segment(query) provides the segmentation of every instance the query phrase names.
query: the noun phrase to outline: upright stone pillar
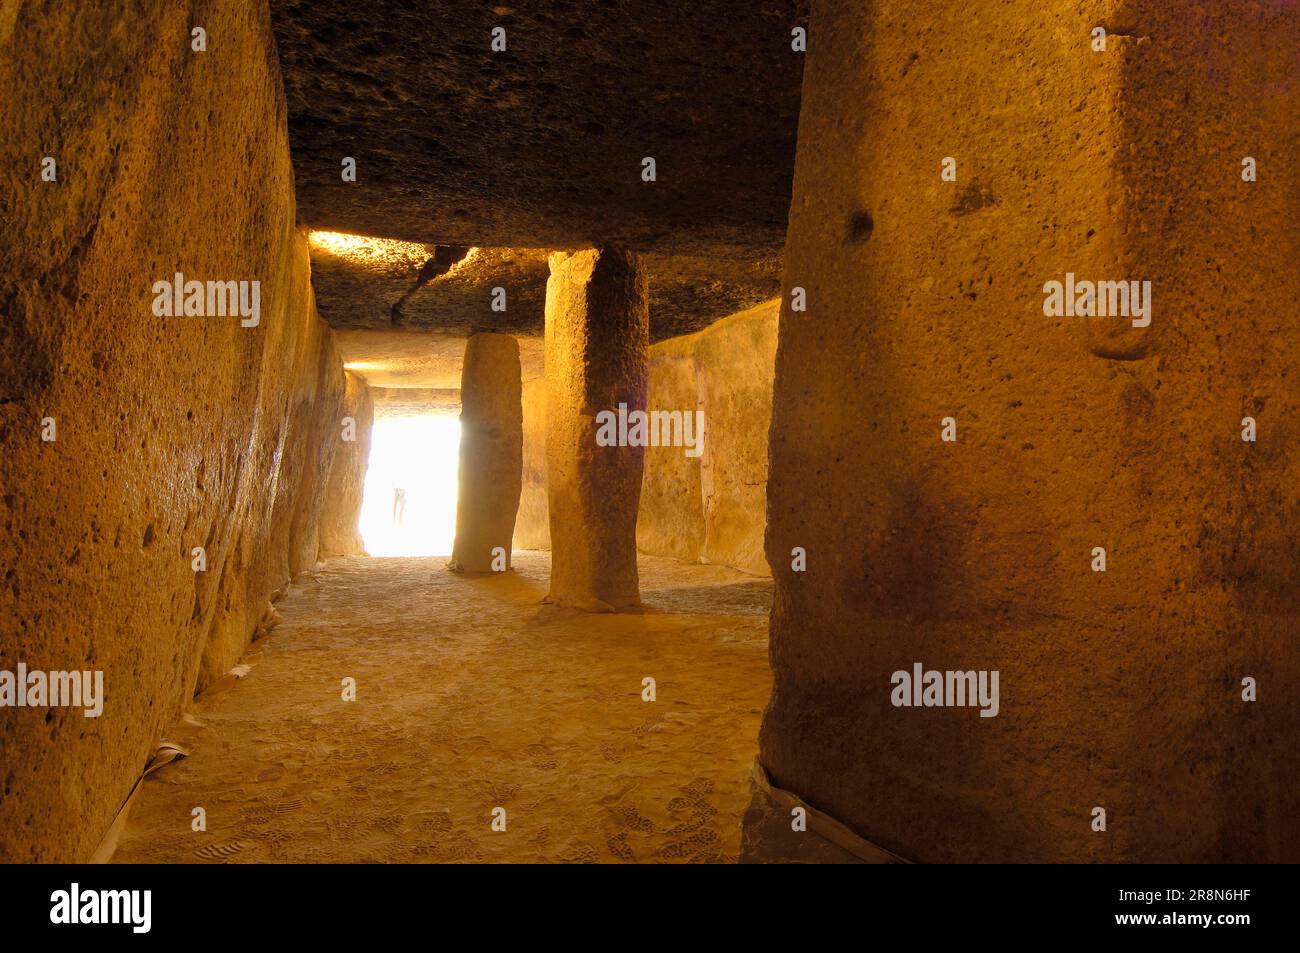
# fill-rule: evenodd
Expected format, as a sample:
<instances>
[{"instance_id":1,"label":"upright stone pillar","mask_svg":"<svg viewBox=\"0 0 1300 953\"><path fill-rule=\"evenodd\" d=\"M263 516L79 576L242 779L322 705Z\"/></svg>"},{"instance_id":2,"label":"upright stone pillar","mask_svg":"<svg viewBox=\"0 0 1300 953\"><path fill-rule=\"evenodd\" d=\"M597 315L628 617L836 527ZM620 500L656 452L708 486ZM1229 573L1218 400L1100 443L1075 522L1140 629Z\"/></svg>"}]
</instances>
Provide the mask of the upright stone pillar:
<instances>
[{"instance_id":1,"label":"upright stone pillar","mask_svg":"<svg viewBox=\"0 0 1300 953\"><path fill-rule=\"evenodd\" d=\"M878 844L916 862L1282 862L1299 853L1300 694L1300 336L1295 331L1300 90L1292 65L1300 54L1300 7L1293 3L1211 4L1013 0L997 5L998 30L967 8L921 0L813 0L788 235L770 447L767 552L777 587L770 638L775 687L760 733L760 755L773 780ZM1083 283L1110 283L1106 316L1087 304ZM963 691L960 673L985 673L987 701ZM806 293L806 311L790 307L795 287ZM1052 298L1073 286L1068 310Z\"/></svg>"},{"instance_id":2,"label":"upright stone pillar","mask_svg":"<svg viewBox=\"0 0 1300 953\"><path fill-rule=\"evenodd\" d=\"M611 249L590 249L574 253L557 253L551 256L545 315L545 377L546 381L548 496L552 552L550 602L596 611L612 611L640 604L635 536L645 450L640 447L597 445L597 416L601 411L644 410L647 393L648 313L646 276L634 254Z\"/></svg>"},{"instance_id":3,"label":"upright stone pillar","mask_svg":"<svg viewBox=\"0 0 1300 953\"><path fill-rule=\"evenodd\" d=\"M513 534L522 485L522 430L521 371L518 343L510 334L479 333L468 338L461 380L461 433L456 533L449 568L455 571L484 572L509 568Z\"/></svg>"}]
</instances>

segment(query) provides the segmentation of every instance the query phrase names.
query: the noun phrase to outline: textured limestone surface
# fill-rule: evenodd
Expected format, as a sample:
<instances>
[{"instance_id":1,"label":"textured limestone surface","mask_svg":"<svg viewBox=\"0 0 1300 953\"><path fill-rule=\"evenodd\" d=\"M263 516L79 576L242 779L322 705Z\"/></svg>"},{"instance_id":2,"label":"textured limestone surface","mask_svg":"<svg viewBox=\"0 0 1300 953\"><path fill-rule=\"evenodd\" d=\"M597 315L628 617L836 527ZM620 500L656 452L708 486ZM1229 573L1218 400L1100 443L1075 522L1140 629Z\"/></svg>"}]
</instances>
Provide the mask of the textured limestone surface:
<instances>
[{"instance_id":1,"label":"textured limestone surface","mask_svg":"<svg viewBox=\"0 0 1300 953\"><path fill-rule=\"evenodd\" d=\"M553 564L548 602L594 611L618 610L639 604L635 534L644 452L641 447L597 445L597 414L625 405L630 410L645 409L647 382L648 319L645 275L634 255L611 248L552 255L547 293L545 348L547 492Z\"/></svg>"},{"instance_id":2,"label":"textured limestone surface","mask_svg":"<svg viewBox=\"0 0 1300 953\"><path fill-rule=\"evenodd\" d=\"M546 384L541 376L531 379L525 378L522 391L523 419L523 471L520 503L516 521L514 541L516 548L545 550L550 548L550 529L547 496L546 461L546 437L548 422L546 411Z\"/></svg>"},{"instance_id":3,"label":"textured limestone surface","mask_svg":"<svg viewBox=\"0 0 1300 953\"><path fill-rule=\"evenodd\" d=\"M459 388L467 338L451 334L418 330L392 330L358 329L336 331L335 336L347 369L363 376L372 388L454 390ZM540 335L517 338L524 377L540 376L543 364L543 342Z\"/></svg>"},{"instance_id":4,"label":"textured limestone surface","mask_svg":"<svg viewBox=\"0 0 1300 953\"><path fill-rule=\"evenodd\" d=\"M641 256L648 276L650 312L650 341L657 342L703 329L719 319L757 305L779 293L781 266L779 254L749 260L729 260L646 253Z\"/></svg>"},{"instance_id":5,"label":"textured limestone surface","mask_svg":"<svg viewBox=\"0 0 1300 953\"><path fill-rule=\"evenodd\" d=\"M540 334L542 328L548 253L545 249L470 248L464 257L443 271L432 265L438 246L316 232L312 233L313 285L321 314L334 328L408 328L420 331L432 330L462 338L479 331ZM504 288L504 300L497 296L494 310L494 288Z\"/></svg>"},{"instance_id":6,"label":"textured limestone surface","mask_svg":"<svg viewBox=\"0 0 1300 953\"><path fill-rule=\"evenodd\" d=\"M637 526L637 547L641 552L731 566L752 574L769 575L763 544L766 521L767 450L779 302L774 300L719 321L705 331L654 344L648 351L649 386L647 408L664 411L704 411L705 433L702 456L688 457L682 447L646 447ZM524 484L516 530L516 544L525 548L550 548L546 494L545 385L540 379L524 386Z\"/></svg>"},{"instance_id":7,"label":"textured limestone surface","mask_svg":"<svg viewBox=\"0 0 1300 953\"><path fill-rule=\"evenodd\" d=\"M256 3L201 4L209 49L191 52L189 6L148 0L135 4L7 4L0 20L0 82L8 92L0 117L0 217L6 222L0 250L0 418L0 667L104 672L103 713L91 720L74 708L5 708L0 714L0 861L76 861L88 858L139 776L161 735L196 691L236 659L291 573L316 561L321 485L335 447L345 382L329 329L313 313L305 236L296 235L284 105L267 11ZM155 316L153 284L181 272L187 280L260 281L260 321L244 328L238 316ZM56 159L57 181L41 181L41 156ZM206 570L194 571L195 547L205 550ZM52 421L54 441L41 440L45 418Z\"/></svg>"},{"instance_id":8,"label":"textured limestone surface","mask_svg":"<svg viewBox=\"0 0 1300 953\"><path fill-rule=\"evenodd\" d=\"M420 330L394 330L351 329L335 331L335 336L347 370L361 375L371 388L459 389L466 340L463 336L436 333Z\"/></svg>"},{"instance_id":9,"label":"textured limestone surface","mask_svg":"<svg viewBox=\"0 0 1300 953\"><path fill-rule=\"evenodd\" d=\"M662 554L693 562L698 561L704 538L704 503L701 488L701 457L688 457L683 447L646 447L641 500L637 523L637 546L640 551ZM646 406L652 411L676 411L688 414L700 409L694 353L695 336L688 336L652 346L649 357L649 395Z\"/></svg>"},{"instance_id":10,"label":"textured limestone surface","mask_svg":"<svg viewBox=\"0 0 1300 953\"><path fill-rule=\"evenodd\" d=\"M795 0L768 0L742 5L721 1L636 3L583 0L560 9L548 5L480 6L449 0L418 4L397 0L375 0L361 7L349 0L272 0L272 8L286 88L300 215L310 227L438 244L572 248L609 243L644 251L742 260L780 253L787 216L803 54L791 51L791 30L800 17ZM357 160L356 182L343 182L340 163L347 155ZM644 157L656 159L656 182L641 181ZM505 29L506 50L492 51L492 29Z\"/></svg>"},{"instance_id":11,"label":"textured limestone surface","mask_svg":"<svg viewBox=\"0 0 1300 953\"><path fill-rule=\"evenodd\" d=\"M461 387L461 430L455 539L449 567L461 572L487 572L508 570L521 489L523 440L519 348L514 338L506 334L480 333L468 338Z\"/></svg>"},{"instance_id":12,"label":"textured limestone surface","mask_svg":"<svg viewBox=\"0 0 1300 953\"><path fill-rule=\"evenodd\" d=\"M1101 2L992 3L830 2L813 3L784 284L807 288L808 312L781 311L773 416L767 547L777 586L771 636L775 689L761 729L761 755L775 782L903 857L919 861L1277 861L1300 856L1295 697L1300 697L1300 453L1296 452L1300 339L1294 332L1300 154L1299 9L1293 4L1124 3L1122 18ZM929 669L1000 671L1000 714L982 719L973 707L894 708L891 675L920 661ZM1045 317L1043 285L1070 272L1091 280L1151 280L1151 326L1120 319ZM1091 50L1090 29L1105 21L1113 28L1104 54ZM807 572L789 571L793 546L808 548ZM1242 181L1242 156L1258 158L1259 181ZM1242 678L1258 678L1259 702L1242 701ZM1241 419L1257 418L1259 441L1242 442ZM957 159L957 182L940 180L942 157ZM940 441L942 418L955 417L957 441ZM1106 572L1092 572L1094 546L1107 550ZM1108 811L1107 830L1092 831L1094 807Z\"/></svg>"},{"instance_id":13,"label":"textured limestone surface","mask_svg":"<svg viewBox=\"0 0 1300 953\"><path fill-rule=\"evenodd\" d=\"M769 575L764 548L768 443L779 303L776 299L718 322L705 331L660 343L650 349L650 409L660 411L704 412L703 452L698 457L687 456L682 447L648 447L637 531L638 549L647 552L731 566L754 574Z\"/></svg>"},{"instance_id":14,"label":"textured limestone surface","mask_svg":"<svg viewBox=\"0 0 1300 953\"><path fill-rule=\"evenodd\" d=\"M353 439L346 439L340 426L339 441L330 470L320 522L320 556L363 555L365 550L358 524L371 443L371 432L375 414L374 401L364 380L355 373L346 372L346 390L341 411L343 422L349 419L354 423L350 435Z\"/></svg>"},{"instance_id":15,"label":"textured limestone surface","mask_svg":"<svg viewBox=\"0 0 1300 953\"><path fill-rule=\"evenodd\" d=\"M435 263L440 246L322 232L311 233L313 286L321 314L335 329L413 329L459 338L482 330L540 336L543 330L548 250L525 248L469 248L464 257L444 270ZM779 291L780 256L768 255L754 259L718 259L654 253L641 255L648 278L651 341L657 341L700 329L722 317L764 301ZM396 340L415 341L411 334L401 334Z\"/></svg>"},{"instance_id":16,"label":"textured limestone surface","mask_svg":"<svg viewBox=\"0 0 1300 953\"><path fill-rule=\"evenodd\" d=\"M408 388L370 388L374 403L376 419L429 415L440 416L458 416L460 409L460 389Z\"/></svg>"}]
</instances>

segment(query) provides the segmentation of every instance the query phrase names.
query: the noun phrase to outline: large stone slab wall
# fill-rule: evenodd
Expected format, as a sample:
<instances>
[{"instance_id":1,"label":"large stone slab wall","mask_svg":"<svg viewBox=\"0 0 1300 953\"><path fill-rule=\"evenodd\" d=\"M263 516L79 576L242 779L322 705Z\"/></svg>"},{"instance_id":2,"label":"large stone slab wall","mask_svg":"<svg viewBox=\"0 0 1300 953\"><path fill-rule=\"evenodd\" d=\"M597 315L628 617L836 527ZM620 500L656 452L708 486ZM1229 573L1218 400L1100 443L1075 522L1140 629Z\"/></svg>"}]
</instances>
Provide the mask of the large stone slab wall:
<instances>
[{"instance_id":1,"label":"large stone slab wall","mask_svg":"<svg viewBox=\"0 0 1300 953\"><path fill-rule=\"evenodd\" d=\"M731 566L758 575L770 575L763 546L766 523L767 455L779 301L775 300L723 319L703 331L660 342L649 349L649 408L659 410L690 412L703 410L706 422L703 454L688 457L681 447L646 447L637 530L637 550L691 561ZM542 380L524 383L524 486L514 535L517 548L550 548L545 461L545 388Z\"/></svg>"},{"instance_id":2,"label":"large stone slab wall","mask_svg":"<svg viewBox=\"0 0 1300 953\"><path fill-rule=\"evenodd\" d=\"M518 549L550 549L549 512L546 481L546 390L544 378L538 377L523 382L522 395L523 423L523 484L515 528L514 547Z\"/></svg>"},{"instance_id":3,"label":"large stone slab wall","mask_svg":"<svg viewBox=\"0 0 1300 953\"><path fill-rule=\"evenodd\" d=\"M346 390L342 409L343 419L353 421L352 441L345 439L339 444L330 473L320 525L320 556L361 555L366 553L358 525L371 444L371 436L375 413L374 398L364 378L352 372L346 372Z\"/></svg>"},{"instance_id":4,"label":"large stone slab wall","mask_svg":"<svg viewBox=\"0 0 1300 953\"><path fill-rule=\"evenodd\" d=\"M644 552L733 567L758 575L770 575L763 546L766 519L768 441L779 302L775 300L726 318L697 333L661 342L650 350L650 409L662 411L704 412L704 438L701 456L687 456L681 447L648 447L638 528L638 548Z\"/></svg>"},{"instance_id":5,"label":"large stone slab wall","mask_svg":"<svg viewBox=\"0 0 1300 953\"><path fill-rule=\"evenodd\" d=\"M259 3L9 4L0 22L0 81L9 92L0 115L0 193L7 238L0 245L0 491L0 667L104 672L103 712L92 720L76 708L0 708L0 861L78 861L90 856L163 734L196 691L228 668L293 572L311 568L318 552L322 492L339 439L345 387L339 359L311 301L306 240L296 232L283 94L266 9ZM157 316L153 286L178 272L188 280L260 281L260 321L245 328L238 316ZM57 180L41 181L43 156L56 159ZM206 30L206 52L190 47L194 27ZM206 570L193 570L195 547L205 550ZM57 439L42 441L44 419L52 419Z\"/></svg>"},{"instance_id":6,"label":"large stone slab wall","mask_svg":"<svg viewBox=\"0 0 1300 953\"><path fill-rule=\"evenodd\" d=\"M1300 501L1295 264L1300 257L1299 9L1294 4L1030 3L813 0L784 287L806 289L807 311L781 310L772 432L767 548L777 587L771 634L775 689L761 732L761 757L775 782L904 858L920 861L1278 861L1300 854L1295 698L1300 696ZM1082 280L1151 280L1151 323L1044 315L1045 284L1073 272ZM971 707L895 707L893 672L925 669L1000 671L1000 712L987 718ZM1257 418L1258 441L1241 440L1243 417ZM1242 180L1245 156L1258 160L1258 181ZM1243 701L1244 678L1258 680L1258 702ZM793 548L807 548L806 572L792 569ZM1105 51L1093 49L1092 30L1109 27ZM941 179L944 157L955 158L956 181ZM956 441L940 439L951 417Z\"/></svg>"}]
</instances>

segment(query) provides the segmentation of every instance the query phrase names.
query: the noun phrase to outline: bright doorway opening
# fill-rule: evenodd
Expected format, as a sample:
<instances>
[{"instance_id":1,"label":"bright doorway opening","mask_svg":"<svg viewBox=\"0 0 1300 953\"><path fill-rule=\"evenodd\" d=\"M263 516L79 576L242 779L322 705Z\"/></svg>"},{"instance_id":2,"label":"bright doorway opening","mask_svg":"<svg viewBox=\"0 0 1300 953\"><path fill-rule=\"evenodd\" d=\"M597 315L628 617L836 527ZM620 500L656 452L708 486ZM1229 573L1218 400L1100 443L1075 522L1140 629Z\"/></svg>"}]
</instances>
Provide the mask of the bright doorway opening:
<instances>
[{"instance_id":1,"label":"bright doorway opening","mask_svg":"<svg viewBox=\"0 0 1300 953\"><path fill-rule=\"evenodd\" d=\"M460 419L447 414L375 419L359 525L366 549L371 556L425 556L450 555L453 545L457 504Z\"/></svg>"}]
</instances>

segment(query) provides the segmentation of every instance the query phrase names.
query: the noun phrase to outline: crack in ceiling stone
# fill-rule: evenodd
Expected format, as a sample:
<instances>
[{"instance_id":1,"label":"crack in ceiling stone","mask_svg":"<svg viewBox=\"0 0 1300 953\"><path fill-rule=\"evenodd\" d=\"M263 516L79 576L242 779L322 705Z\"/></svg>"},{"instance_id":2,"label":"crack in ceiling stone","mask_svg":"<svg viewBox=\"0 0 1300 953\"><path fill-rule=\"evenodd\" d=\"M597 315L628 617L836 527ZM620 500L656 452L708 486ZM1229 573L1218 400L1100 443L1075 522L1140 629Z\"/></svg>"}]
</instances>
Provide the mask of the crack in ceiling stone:
<instances>
[{"instance_id":1,"label":"crack in ceiling stone","mask_svg":"<svg viewBox=\"0 0 1300 953\"><path fill-rule=\"evenodd\" d=\"M464 246L435 246L435 254L423 263L411 288L400 297L391 307L390 313L392 326L399 327L403 324L402 309L408 299L423 286L449 273L474 250Z\"/></svg>"}]
</instances>

